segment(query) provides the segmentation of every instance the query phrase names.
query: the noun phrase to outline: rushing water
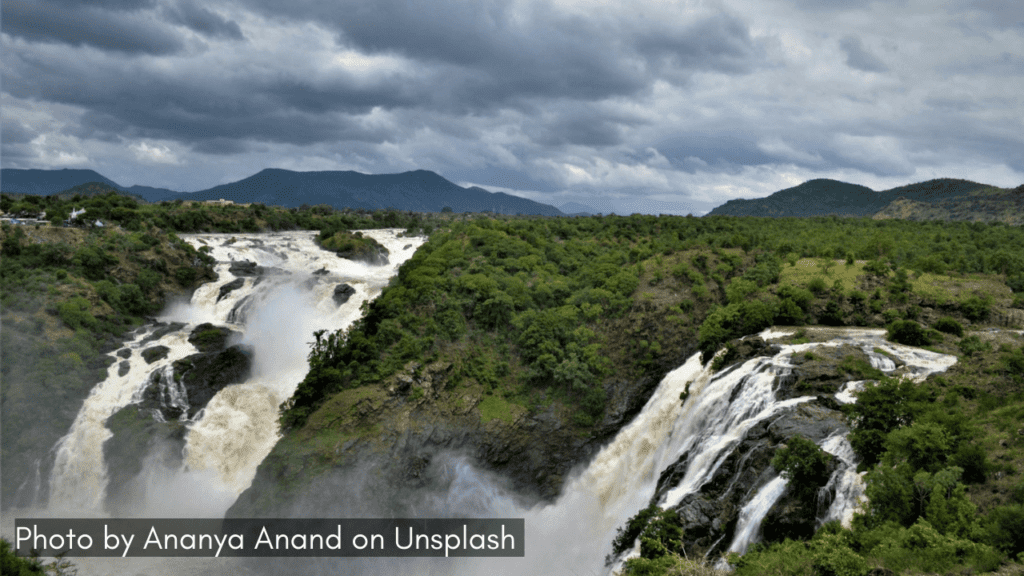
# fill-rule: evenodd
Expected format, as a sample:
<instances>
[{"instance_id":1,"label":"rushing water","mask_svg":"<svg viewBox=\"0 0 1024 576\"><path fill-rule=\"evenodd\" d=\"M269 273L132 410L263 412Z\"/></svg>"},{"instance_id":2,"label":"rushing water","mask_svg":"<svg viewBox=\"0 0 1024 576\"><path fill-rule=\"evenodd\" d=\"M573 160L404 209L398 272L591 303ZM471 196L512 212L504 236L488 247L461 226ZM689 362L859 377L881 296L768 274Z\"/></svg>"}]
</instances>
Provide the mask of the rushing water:
<instances>
[{"instance_id":1,"label":"rushing water","mask_svg":"<svg viewBox=\"0 0 1024 576\"><path fill-rule=\"evenodd\" d=\"M217 261L218 280L198 288L191 301L171 308L161 320L186 324L163 335L153 326L140 330L121 352L129 371L115 363L86 400L68 435L57 445L48 514L62 517L103 515L107 475L103 459L103 442L111 436L104 424L111 414L136 401L151 374L167 372L173 361L197 352L186 337L199 323L208 322L236 329L254 352L253 374L246 382L224 388L188 422L183 466L172 471L149 458L139 479L145 494L131 513L139 516L219 517L250 484L258 465L276 443L278 406L289 397L308 369L306 358L314 330L343 328L359 318L361 304L377 294L423 239L399 237L391 230L366 232L390 249L390 265L378 267L343 260L314 246L311 233L190 235L184 238L197 247L207 246ZM502 488L503 484L460 455L442 455L437 459L447 487L439 492L416 494L420 501L410 508L426 516L525 517L527 537L525 558L394 561L376 559L344 563L346 573L519 574L607 574L622 564L604 566L618 527L653 499L661 472L685 457L685 470L656 504L671 508L707 484L752 427L815 397L776 399L776 382L792 370L791 357L816 347L849 344L861 347L878 370L920 378L951 366L956 358L888 343L877 330L836 330L829 342L783 346L772 357L758 357L714 375L695 355L665 377L639 414L583 468L570 475L557 502L530 507ZM864 491L852 449L843 435L831 435L819 444L841 462L826 488L834 497L819 521L838 520L848 523ZM726 550L741 552L758 539L761 521L784 492L786 480L776 476L746 497ZM236 276L230 272L231 262L250 261L269 270L261 276ZM165 377L164 401L184 407L189 399ZM128 563L87 563L87 573L122 573ZM356 289L348 302L338 307L332 298L335 287L343 281ZM149 365L141 356L142 350L158 345L168 346L168 356ZM226 570L225 560L193 562L191 570L214 573ZM140 573L174 573L177 564L134 564ZM836 398L851 403L861 383L848 383ZM243 286L221 295L221 288L241 277ZM355 496L365 487L352 484L338 488ZM782 335L765 331L766 340ZM338 569L340 565L327 563L324 569ZM897 370L893 357L905 365Z\"/></svg>"},{"instance_id":2,"label":"rushing water","mask_svg":"<svg viewBox=\"0 0 1024 576\"><path fill-rule=\"evenodd\" d=\"M67 514L103 515L107 476L103 456L103 444L111 435L104 423L117 410L141 400L140 395L153 373L159 373L165 405L188 407L185 389L171 377L172 362L198 352L187 337L198 324L208 322L236 330L254 351L252 375L246 382L224 388L190 421L188 416L184 465L179 470L163 470L154 462L148 462L144 475L145 496L135 514L142 516L221 516L251 482L256 468L278 439L277 407L290 396L309 368L306 359L314 330L345 328L360 316L360 304L378 295L402 262L409 258L424 239L399 237L397 230L365 231L390 251L388 266L372 266L343 259L314 245L312 231L269 234L207 234L182 236L196 248L208 247L217 264L218 280L197 288L190 302L173 306L159 320L183 323L184 327L159 336L159 325L142 328L125 346L118 359L127 356L128 372L116 363L109 368L107 379L94 387L68 433L58 444L52 476L49 509ZM264 268L262 274L238 276L230 271L232 263L246 261ZM341 307L333 301L334 287L344 282L354 288L354 294ZM148 365L141 350L160 345L169 348L167 357ZM241 277L243 286L222 294L221 288Z\"/></svg>"}]
</instances>

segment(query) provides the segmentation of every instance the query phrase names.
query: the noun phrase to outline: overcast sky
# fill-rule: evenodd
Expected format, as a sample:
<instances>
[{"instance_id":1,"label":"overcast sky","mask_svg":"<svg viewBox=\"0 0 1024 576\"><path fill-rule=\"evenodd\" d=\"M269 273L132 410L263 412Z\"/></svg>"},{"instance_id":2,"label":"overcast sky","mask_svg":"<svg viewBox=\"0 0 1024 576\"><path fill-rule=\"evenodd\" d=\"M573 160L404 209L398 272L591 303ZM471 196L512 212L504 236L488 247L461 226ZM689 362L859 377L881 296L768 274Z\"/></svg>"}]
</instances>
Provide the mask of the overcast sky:
<instances>
[{"instance_id":1,"label":"overcast sky","mask_svg":"<svg viewBox=\"0 0 1024 576\"><path fill-rule=\"evenodd\" d=\"M540 0L2 0L2 165L6 168L92 168L123 185L141 184L190 191L236 180L268 167L391 173L423 168L461 184L500 190L559 206L574 200L600 211L700 214L732 198L760 197L813 178L832 178L881 189L942 176L1012 187L1024 183L1024 3L1019 0L788 0L656 1Z\"/></svg>"}]
</instances>

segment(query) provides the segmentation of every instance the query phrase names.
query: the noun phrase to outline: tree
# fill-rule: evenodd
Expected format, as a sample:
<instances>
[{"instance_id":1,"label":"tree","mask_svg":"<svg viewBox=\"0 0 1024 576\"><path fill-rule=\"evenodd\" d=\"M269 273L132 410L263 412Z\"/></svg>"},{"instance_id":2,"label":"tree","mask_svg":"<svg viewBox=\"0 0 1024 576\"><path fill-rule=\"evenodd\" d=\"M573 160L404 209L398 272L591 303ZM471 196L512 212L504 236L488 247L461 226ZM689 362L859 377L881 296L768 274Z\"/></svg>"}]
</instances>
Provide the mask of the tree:
<instances>
[{"instance_id":1,"label":"tree","mask_svg":"<svg viewBox=\"0 0 1024 576\"><path fill-rule=\"evenodd\" d=\"M826 484L830 475L833 456L825 452L813 442L800 436L794 436L788 440L785 446L777 450L771 464L775 469L779 470L782 476L787 479L791 490L797 495L799 499L807 503L815 502L818 489Z\"/></svg>"}]
</instances>

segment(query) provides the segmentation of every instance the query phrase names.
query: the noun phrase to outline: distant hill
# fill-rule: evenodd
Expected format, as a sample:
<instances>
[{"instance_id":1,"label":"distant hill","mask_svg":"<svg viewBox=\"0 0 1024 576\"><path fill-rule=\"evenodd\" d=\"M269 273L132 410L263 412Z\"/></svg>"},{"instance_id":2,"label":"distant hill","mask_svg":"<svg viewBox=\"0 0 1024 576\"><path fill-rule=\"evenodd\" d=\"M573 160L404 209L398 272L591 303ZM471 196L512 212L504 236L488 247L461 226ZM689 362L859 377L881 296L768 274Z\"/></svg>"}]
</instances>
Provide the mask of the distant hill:
<instances>
[{"instance_id":1,"label":"distant hill","mask_svg":"<svg viewBox=\"0 0 1024 576\"><path fill-rule=\"evenodd\" d=\"M712 210L708 215L755 216L769 216L774 217L795 216L802 217L835 214L845 216L870 216L885 206L886 202L878 193L867 187L828 179L814 179L794 187L776 192L765 198L748 200L740 199L732 200Z\"/></svg>"},{"instance_id":2,"label":"distant hill","mask_svg":"<svg viewBox=\"0 0 1024 576\"><path fill-rule=\"evenodd\" d=\"M1011 190L992 187L978 188L966 193L948 198L937 198L929 202L902 197L898 198L874 215L874 219L934 220L953 221L1002 222L1013 225L1024 225L1024 185Z\"/></svg>"},{"instance_id":3,"label":"distant hill","mask_svg":"<svg viewBox=\"0 0 1024 576\"><path fill-rule=\"evenodd\" d=\"M141 195L129 192L101 182L89 182L87 183L78 185L51 195L55 195L64 200L68 200L77 195L84 197L106 194L111 192L126 196L132 197L141 203L148 203Z\"/></svg>"},{"instance_id":4,"label":"distant hill","mask_svg":"<svg viewBox=\"0 0 1024 576\"><path fill-rule=\"evenodd\" d=\"M578 202L569 202L559 207L560 210L564 213L575 216L589 216L598 213L598 211L592 207Z\"/></svg>"},{"instance_id":5,"label":"distant hill","mask_svg":"<svg viewBox=\"0 0 1024 576\"><path fill-rule=\"evenodd\" d=\"M327 204L339 208L345 207L369 209L391 208L424 212L441 212L446 206L456 212L479 212L490 211L502 214L535 214L551 216L564 215L557 208L504 193L493 193L478 187L463 188L430 171L420 170L397 174L369 175L351 171L296 172L282 169L266 169L246 179L190 194L188 199L203 200L225 199L240 203L256 202L291 207L303 205Z\"/></svg>"},{"instance_id":6,"label":"distant hill","mask_svg":"<svg viewBox=\"0 0 1024 576\"><path fill-rule=\"evenodd\" d=\"M91 170L27 170L3 169L0 188L4 192L48 195L64 191L74 186L91 182L98 182L154 202L179 199L196 201L225 199L240 203L258 203L288 207L327 204L337 208L394 209L425 212L440 212L446 207L455 212L479 212L490 211L502 214L529 214L557 216L565 215L555 207L504 193L493 193L478 187L463 188L430 171L420 170L398 174L370 175L349 171L298 172L280 169L267 169L242 180L193 193L180 193L164 189L141 186L123 187Z\"/></svg>"},{"instance_id":7,"label":"distant hill","mask_svg":"<svg viewBox=\"0 0 1024 576\"><path fill-rule=\"evenodd\" d=\"M3 169L0 173L0 190L5 193L18 194L28 194L45 196L62 192L76 186L92 182L101 183L119 190L125 189L111 180L92 170L84 169L40 170L32 169Z\"/></svg>"},{"instance_id":8,"label":"distant hill","mask_svg":"<svg viewBox=\"0 0 1024 576\"><path fill-rule=\"evenodd\" d=\"M732 200L712 210L709 215L792 217L824 216L829 215L918 220L1000 221L1012 224L1024 224L1024 186L1009 190L969 181L956 179L938 179L912 184L878 192L866 187L828 179L815 179L797 186L776 192L765 198Z\"/></svg>"}]
</instances>

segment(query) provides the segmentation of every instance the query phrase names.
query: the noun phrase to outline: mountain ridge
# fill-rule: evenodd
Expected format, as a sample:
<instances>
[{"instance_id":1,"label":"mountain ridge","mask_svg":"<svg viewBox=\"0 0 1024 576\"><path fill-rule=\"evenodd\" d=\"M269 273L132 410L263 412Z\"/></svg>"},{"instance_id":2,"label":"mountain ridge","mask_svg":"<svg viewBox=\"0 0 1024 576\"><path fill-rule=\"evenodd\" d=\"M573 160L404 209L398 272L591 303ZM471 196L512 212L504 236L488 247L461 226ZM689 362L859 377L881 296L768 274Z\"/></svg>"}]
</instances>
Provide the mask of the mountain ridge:
<instances>
[{"instance_id":1,"label":"mountain ridge","mask_svg":"<svg viewBox=\"0 0 1024 576\"><path fill-rule=\"evenodd\" d=\"M353 171L320 171L300 172L277 168L266 168L246 178L233 182L190 193L137 185L125 187L92 170L37 170L3 169L0 186L5 193L44 195L57 194L76 186L92 182L101 183L126 193L139 196L150 202L180 199L202 201L225 199L240 203L259 203L289 207L308 205L327 204L339 209L348 208L373 210L390 208L421 212L440 212L449 207L454 212L493 212L501 214L532 214L548 216L562 216L563 212L552 206L501 192L495 193L475 186L464 188L429 170L417 170L394 174L364 174Z\"/></svg>"},{"instance_id":2,"label":"mountain ridge","mask_svg":"<svg viewBox=\"0 0 1024 576\"><path fill-rule=\"evenodd\" d=\"M1023 224L1024 218L1024 185L1013 189L1006 189L962 179L939 178L878 191L867 187L828 179L814 179L759 199L733 199L713 209L708 215L789 217L827 216L832 215L849 217L896 218L914 220L938 220L1001 221L1010 224Z\"/></svg>"}]
</instances>

